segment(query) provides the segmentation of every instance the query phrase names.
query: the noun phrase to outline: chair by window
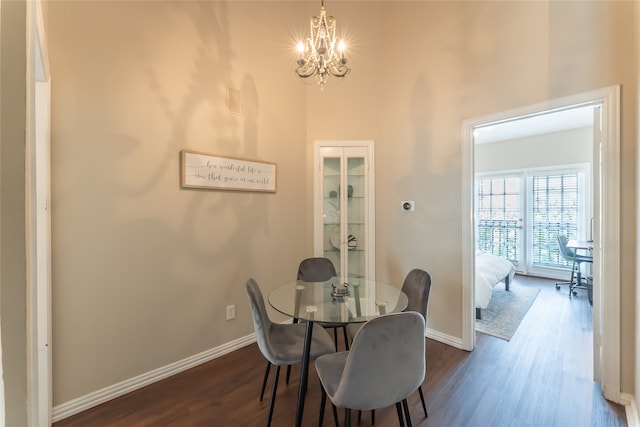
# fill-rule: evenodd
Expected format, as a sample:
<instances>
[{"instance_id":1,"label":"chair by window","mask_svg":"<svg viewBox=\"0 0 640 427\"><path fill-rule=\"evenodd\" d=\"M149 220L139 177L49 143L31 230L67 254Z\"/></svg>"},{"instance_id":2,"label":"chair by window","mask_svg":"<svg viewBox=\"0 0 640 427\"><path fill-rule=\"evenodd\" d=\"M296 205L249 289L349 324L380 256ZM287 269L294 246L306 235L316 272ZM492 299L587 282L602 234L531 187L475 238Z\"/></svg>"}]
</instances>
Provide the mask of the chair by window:
<instances>
[{"instance_id":1,"label":"chair by window","mask_svg":"<svg viewBox=\"0 0 640 427\"><path fill-rule=\"evenodd\" d=\"M582 263L593 263L593 257L576 253L576 249L567 247L569 238L564 235L559 235L558 238L559 249L563 258L572 264L571 269L571 277L569 282L564 282L556 283L555 287L559 290L562 285L568 285L569 289L569 296L577 294L576 288L581 287L587 289L589 293L589 299L592 303L591 294L591 285L588 283L587 278L582 276L581 271L581 267Z\"/></svg>"},{"instance_id":2,"label":"chair by window","mask_svg":"<svg viewBox=\"0 0 640 427\"><path fill-rule=\"evenodd\" d=\"M345 409L345 426L350 427L351 410L371 410L396 405L400 425L404 425L403 412L408 425L411 425L407 399L422 383L425 377L425 321L421 314L411 311L384 315L373 319L364 324L355 337L349 351L322 355L316 359L315 364L323 389L320 413L321 426L327 394L335 406Z\"/></svg>"},{"instance_id":3,"label":"chair by window","mask_svg":"<svg viewBox=\"0 0 640 427\"><path fill-rule=\"evenodd\" d=\"M271 321L266 310L262 293L257 283L253 279L249 279L246 284L246 289L252 314L256 337L259 349L267 360L267 368L263 380L260 398L262 400L271 364L276 365L276 370L270 402L267 426L270 426L272 418L280 369L283 364L289 366L303 362L302 361L306 324L278 324ZM335 347L329 334L320 326L314 324L310 353L310 359L314 360L321 355L335 352Z\"/></svg>"}]
</instances>

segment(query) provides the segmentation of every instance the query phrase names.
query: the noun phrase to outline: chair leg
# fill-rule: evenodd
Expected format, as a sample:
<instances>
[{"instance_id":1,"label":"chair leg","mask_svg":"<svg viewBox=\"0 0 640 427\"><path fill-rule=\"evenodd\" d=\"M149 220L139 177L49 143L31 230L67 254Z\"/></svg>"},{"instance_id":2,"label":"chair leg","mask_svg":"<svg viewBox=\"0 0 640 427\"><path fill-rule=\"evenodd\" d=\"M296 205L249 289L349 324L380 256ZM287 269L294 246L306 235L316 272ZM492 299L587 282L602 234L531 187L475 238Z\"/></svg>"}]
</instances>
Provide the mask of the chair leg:
<instances>
[{"instance_id":1,"label":"chair leg","mask_svg":"<svg viewBox=\"0 0 640 427\"><path fill-rule=\"evenodd\" d=\"M270 427L273 413L274 406L276 395L279 376L281 366L277 364L276 369L275 376L272 394L270 402L270 405L268 417L267 427Z\"/></svg>"},{"instance_id":2,"label":"chair leg","mask_svg":"<svg viewBox=\"0 0 640 427\"><path fill-rule=\"evenodd\" d=\"M349 349L349 342L348 335L346 327L346 325L344 326L342 326L343 334L344 338L345 348L348 352Z\"/></svg>"},{"instance_id":3,"label":"chair leg","mask_svg":"<svg viewBox=\"0 0 640 427\"><path fill-rule=\"evenodd\" d=\"M396 403L396 407L399 423L400 427L404 427L403 412L402 407L400 402L398 402Z\"/></svg>"},{"instance_id":4,"label":"chair leg","mask_svg":"<svg viewBox=\"0 0 640 427\"><path fill-rule=\"evenodd\" d=\"M338 340L337 331L337 327L335 327L333 328L334 336L334 343L336 350L337 352L338 350Z\"/></svg>"},{"instance_id":5,"label":"chair leg","mask_svg":"<svg viewBox=\"0 0 640 427\"><path fill-rule=\"evenodd\" d=\"M322 385L321 386L321 401L319 421L319 427L322 427L323 424L324 414L326 403L326 396L327 398L326 392L324 389ZM332 408L334 419L334 420L336 427L339 427L339 423L336 406L335 406L332 401Z\"/></svg>"},{"instance_id":6,"label":"chair leg","mask_svg":"<svg viewBox=\"0 0 640 427\"><path fill-rule=\"evenodd\" d=\"M350 427L351 415L351 411L349 408L345 408L345 427Z\"/></svg>"},{"instance_id":7,"label":"chair leg","mask_svg":"<svg viewBox=\"0 0 640 427\"><path fill-rule=\"evenodd\" d=\"M267 363L263 380L262 386L261 388L260 401L264 400L263 399L264 392L266 387L267 380L269 375L271 364L267 359Z\"/></svg>"},{"instance_id":8,"label":"chair leg","mask_svg":"<svg viewBox=\"0 0 640 427\"><path fill-rule=\"evenodd\" d=\"M579 269L581 265L574 260L572 266L572 270L571 283L569 287L569 297L571 298L572 294L577 294L574 290L580 280L580 276L577 269ZM575 280L574 282L574 278L575 276Z\"/></svg>"},{"instance_id":9,"label":"chair leg","mask_svg":"<svg viewBox=\"0 0 640 427\"><path fill-rule=\"evenodd\" d=\"M558 290L559 290L561 285L568 285L569 289L569 296L571 296L571 292L574 285L575 269L575 261L573 264L572 262L570 282L566 282L556 283L555 287L557 291Z\"/></svg>"},{"instance_id":10,"label":"chair leg","mask_svg":"<svg viewBox=\"0 0 640 427\"><path fill-rule=\"evenodd\" d=\"M326 403L326 391L325 393L324 388L321 383L320 387L321 389L321 402L320 407L319 422L318 427L322 427L323 423L325 407Z\"/></svg>"},{"instance_id":11,"label":"chair leg","mask_svg":"<svg viewBox=\"0 0 640 427\"><path fill-rule=\"evenodd\" d=\"M421 384L418 389L423 409L425 414L425 418L428 418L428 415L426 406L422 389Z\"/></svg>"},{"instance_id":12,"label":"chair leg","mask_svg":"<svg viewBox=\"0 0 640 427\"><path fill-rule=\"evenodd\" d=\"M374 425L375 423L375 410L371 410L371 425Z\"/></svg>"},{"instance_id":13,"label":"chair leg","mask_svg":"<svg viewBox=\"0 0 640 427\"><path fill-rule=\"evenodd\" d=\"M407 399L404 399L402 402L404 409L406 418L407 426L408 427L412 427L412 425L410 413L408 405Z\"/></svg>"},{"instance_id":14,"label":"chair leg","mask_svg":"<svg viewBox=\"0 0 640 427\"><path fill-rule=\"evenodd\" d=\"M289 384L290 375L291 373L292 365L288 365L287 367L286 380L286 384Z\"/></svg>"}]
</instances>

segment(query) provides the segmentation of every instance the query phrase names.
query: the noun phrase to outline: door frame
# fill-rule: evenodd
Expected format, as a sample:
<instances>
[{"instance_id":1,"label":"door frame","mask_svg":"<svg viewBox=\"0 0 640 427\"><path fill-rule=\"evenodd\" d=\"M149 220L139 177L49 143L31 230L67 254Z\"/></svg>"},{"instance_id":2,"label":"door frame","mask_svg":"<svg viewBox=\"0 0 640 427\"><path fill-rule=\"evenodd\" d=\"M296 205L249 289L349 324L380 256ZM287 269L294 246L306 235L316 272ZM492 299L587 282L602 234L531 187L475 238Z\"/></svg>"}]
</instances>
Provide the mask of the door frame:
<instances>
[{"instance_id":1,"label":"door frame","mask_svg":"<svg viewBox=\"0 0 640 427\"><path fill-rule=\"evenodd\" d=\"M579 105L601 106L601 127L600 138L594 139L593 177L594 183L594 241L600 244L594 251L594 296L593 301L594 365L594 380L600 383L605 398L617 403L621 402L620 378L620 217L620 85L616 85L485 116L462 121L462 325L462 347L471 352L475 346L475 312L474 303L475 285L474 281L475 255L474 144L473 132L475 128L495 123ZM602 283L607 283L607 293L602 292Z\"/></svg>"},{"instance_id":2,"label":"door frame","mask_svg":"<svg viewBox=\"0 0 640 427\"><path fill-rule=\"evenodd\" d=\"M29 54L27 65L28 80L27 97L28 122L26 178L27 182L28 242L28 337L28 371L29 391L28 409L30 426L50 426L52 422L52 370L51 337L52 333L51 296L51 243L50 176L50 97L51 85L49 64L41 0L27 3L27 39Z\"/></svg>"}]
</instances>

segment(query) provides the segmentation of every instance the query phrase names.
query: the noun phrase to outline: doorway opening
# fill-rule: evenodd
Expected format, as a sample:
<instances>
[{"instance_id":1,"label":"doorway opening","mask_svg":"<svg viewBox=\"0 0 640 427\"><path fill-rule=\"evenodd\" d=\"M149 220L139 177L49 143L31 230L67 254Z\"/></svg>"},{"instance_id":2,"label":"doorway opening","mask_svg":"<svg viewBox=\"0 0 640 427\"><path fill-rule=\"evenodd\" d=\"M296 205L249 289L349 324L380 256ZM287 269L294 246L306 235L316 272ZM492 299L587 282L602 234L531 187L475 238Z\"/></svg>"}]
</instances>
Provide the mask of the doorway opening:
<instances>
[{"instance_id":1,"label":"doorway opening","mask_svg":"<svg viewBox=\"0 0 640 427\"><path fill-rule=\"evenodd\" d=\"M564 280L570 273L571 264L561 255L558 236L584 241L593 240L592 170L593 166L593 124L595 115L599 116L599 106L589 105L573 107L477 128L474 131L474 156L476 232L477 250L509 260L519 274Z\"/></svg>"},{"instance_id":2,"label":"doorway opening","mask_svg":"<svg viewBox=\"0 0 640 427\"><path fill-rule=\"evenodd\" d=\"M594 381L599 382L606 398L615 402L620 402L619 355L620 331L619 310L620 280L619 243L620 227L619 220L620 202L619 185L620 181L619 170L620 139L619 122L619 85L584 93L464 121L463 126L462 150L463 222L462 227L463 289L463 348L470 351L475 348L475 254L477 239L476 221L475 164L475 141L481 131L498 124L511 123L515 125L520 120L541 119L550 114L569 111L579 108L589 108L593 113L593 169L591 178L593 199L593 281ZM602 283L606 283L606 292L604 292Z\"/></svg>"}]
</instances>

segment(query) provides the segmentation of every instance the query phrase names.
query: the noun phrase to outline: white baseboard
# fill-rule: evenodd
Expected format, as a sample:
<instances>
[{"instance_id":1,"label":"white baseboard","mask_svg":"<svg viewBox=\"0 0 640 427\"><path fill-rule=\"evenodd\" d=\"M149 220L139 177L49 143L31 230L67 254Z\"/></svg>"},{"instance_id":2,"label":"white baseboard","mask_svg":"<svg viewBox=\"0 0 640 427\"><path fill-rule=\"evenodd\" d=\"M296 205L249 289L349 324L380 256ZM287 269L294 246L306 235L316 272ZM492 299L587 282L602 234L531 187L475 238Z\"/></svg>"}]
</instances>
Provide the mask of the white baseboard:
<instances>
[{"instance_id":1,"label":"white baseboard","mask_svg":"<svg viewBox=\"0 0 640 427\"><path fill-rule=\"evenodd\" d=\"M121 396L209 361L256 342L255 334L251 334L217 347L132 378L96 391L56 406L52 409L52 421L56 422L64 419ZM459 349L463 349L461 339L427 328L426 335L427 337Z\"/></svg>"},{"instance_id":2,"label":"white baseboard","mask_svg":"<svg viewBox=\"0 0 640 427\"><path fill-rule=\"evenodd\" d=\"M199 365L256 342L255 334L250 334L212 349L200 353L121 382L64 403L54 407L52 411L52 421L56 422L113 399Z\"/></svg>"},{"instance_id":3,"label":"white baseboard","mask_svg":"<svg viewBox=\"0 0 640 427\"><path fill-rule=\"evenodd\" d=\"M455 337L427 328L426 335L429 338L456 348L464 350L462 343L462 339Z\"/></svg>"},{"instance_id":4,"label":"white baseboard","mask_svg":"<svg viewBox=\"0 0 640 427\"><path fill-rule=\"evenodd\" d=\"M636 405L635 396L630 394L625 393L621 393L620 396L621 404L625 406L625 410L627 421L627 427L640 427L640 418L638 414L638 409Z\"/></svg>"}]
</instances>

